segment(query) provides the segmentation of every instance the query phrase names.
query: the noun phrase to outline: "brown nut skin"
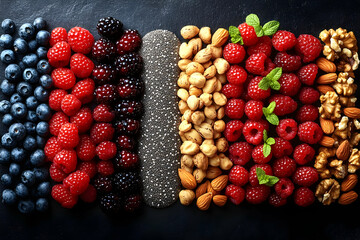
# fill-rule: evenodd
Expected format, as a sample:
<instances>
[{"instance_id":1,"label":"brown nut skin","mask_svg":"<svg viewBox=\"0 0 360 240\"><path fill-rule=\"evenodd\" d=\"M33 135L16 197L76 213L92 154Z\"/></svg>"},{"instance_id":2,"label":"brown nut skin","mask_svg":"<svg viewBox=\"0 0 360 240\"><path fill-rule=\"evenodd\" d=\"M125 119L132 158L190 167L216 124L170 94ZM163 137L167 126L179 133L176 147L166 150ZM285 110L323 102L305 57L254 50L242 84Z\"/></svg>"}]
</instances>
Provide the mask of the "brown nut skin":
<instances>
[{"instance_id":1,"label":"brown nut skin","mask_svg":"<svg viewBox=\"0 0 360 240\"><path fill-rule=\"evenodd\" d=\"M180 202L181 204L186 206L191 204L195 198L195 194L194 191L193 191L189 189L185 189L187 190L182 190L179 192L179 196Z\"/></svg>"}]
</instances>

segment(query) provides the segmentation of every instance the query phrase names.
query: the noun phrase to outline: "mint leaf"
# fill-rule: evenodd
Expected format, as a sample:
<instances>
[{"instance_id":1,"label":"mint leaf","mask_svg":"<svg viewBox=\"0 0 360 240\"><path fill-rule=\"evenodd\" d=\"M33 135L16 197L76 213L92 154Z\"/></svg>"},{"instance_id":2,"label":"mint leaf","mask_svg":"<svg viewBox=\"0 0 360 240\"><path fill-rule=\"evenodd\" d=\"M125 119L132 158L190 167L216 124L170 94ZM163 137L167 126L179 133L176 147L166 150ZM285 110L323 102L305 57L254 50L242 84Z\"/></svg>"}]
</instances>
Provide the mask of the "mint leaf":
<instances>
[{"instance_id":1,"label":"mint leaf","mask_svg":"<svg viewBox=\"0 0 360 240\"><path fill-rule=\"evenodd\" d=\"M272 124L273 125L277 125L275 126L279 125L279 119L277 115L273 113L272 113L268 115L266 115L264 114L268 122Z\"/></svg>"},{"instance_id":2,"label":"mint leaf","mask_svg":"<svg viewBox=\"0 0 360 240\"><path fill-rule=\"evenodd\" d=\"M265 144L268 138L267 132L264 128L263 133L263 138Z\"/></svg>"},{"instance_id":3,"label":"mint leaf","mask_svg":"<svg viewBox=\"0 0 360 240\"><path fill-rule=\"evenodd\" d=\"M264 33L267 37L268 36L275 34L279 27L280 23L278 21L272 20L274 21L270 21L265 24L264 25L263 27Z\"/></svg>"},{"instance_id":4,"label":"mint leaf","mask_svg":"<svg viewBox=\"0 0 360 240\"><path fill-rule=\"evenodd\" d=\"M268 90L270 86L270 81L265 77L259 82L258 87L263 90Z\"/></svg>"},{"instance_id":5,"label":"mint leaf","mask_svg":"<svg viewBox=\"0 0 360 240\"><path fill-rule=\"evenodd\" d=\"M271 146L271 145L275 144L275 139L271 137L267 139L266 142L267 144Z\"/></svg>"},{"instance_id":6,"label":"mint leaf","mask_svg":"<svg viewBox=\"0 0 360 240\"><path fill-rule=\"evenodd\" d=\"M258 26L260 26L260 21L257 15L255 14L249 14L246 18L245 20L247 24L253 26L253 27Z\"/></svg>"},{"instance_id":7,"label":"mint leaf","mask_svg":"<svg viewBox=\"0 0 360 240\"><path fill-rule=\"evenodd\" d=\"M240 33L239 29L235 26L230 26L229 29L229 34L231 38L231 42L234 43L241 43L239 44L243 45L243 40Z\"/></svg>"},{"instance_id":8,"label":"mint leaf","mask_svg":"<svg viewBox=\"0 0 360 240\"><path fill-rule=\"evenodd\" d=\"M264 32L262 27L259 25L255 26L253 26L256 33L257 37L261 37L264 36Z\"/></svg>"},{"instance_id":9,"label":"mint leaf","mask_svg":"<svg viewBox=\"0 0 360 240\"><path fill-rule=\"evenodd\" d=\"M267 108L269 112L269 114L273 113L274 110L276 106L276 102L274 101L272 101Z\"/></svg>"},{"instance_id":10,"label":"mint leaf","mask_svg":"<svg viewBox=\"0 0 360 240\"><path fill-rule=\"evenodd\" d=\"M263 153L264 157L268 157L270 155L271 151L271 146L269 144L265 143L264 142L263 149Z\"/></svg>"},{"instance_id":11,"label":"mint leaf","mask_svg":"<svg viewBox=\"0 0 360 240\"><path fill-rule=\"evenodd\" d=\"M256 174L260 185L261 184L265 184L266 186L270 186L270 187L277 183L279 180L280 179L274 176L268 175L267 176L264 170L260 168L256 168Z\"/></svg>"},{"instance_id":12,"label":"mint leaf","mask_svg":"<svg viewBox=\"0 0 360 240\"><path fill-rule=\"evenodd\" d=\"M280 76L281 78L282 72L282 68L280 67L276 67L278 68L273 69L270 73L266 75L266 79L267 78L272 81L276 81L279 80Z\"/></svg>"},{"instance_id":13,"label":"mint leaf","mask_svg":"<svg viewBox=\"0 0 360 240\"><path fill-rule=\"evenodd\" d=\"M278 91L281 87L280 83L277 81L271 81L269 84L271 89Z\"/></svg>"}]
</instances>

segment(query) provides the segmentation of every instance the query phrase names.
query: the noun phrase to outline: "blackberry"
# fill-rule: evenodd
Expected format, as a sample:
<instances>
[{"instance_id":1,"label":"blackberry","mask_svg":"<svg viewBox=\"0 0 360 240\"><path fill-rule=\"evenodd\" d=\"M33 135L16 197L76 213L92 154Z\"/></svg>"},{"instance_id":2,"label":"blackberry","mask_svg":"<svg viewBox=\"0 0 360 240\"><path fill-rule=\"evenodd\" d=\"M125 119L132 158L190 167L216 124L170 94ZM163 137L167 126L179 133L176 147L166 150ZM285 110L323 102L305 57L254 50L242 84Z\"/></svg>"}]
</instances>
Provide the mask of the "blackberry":
<instances>
[{"instance_id":1,"label":"blackberry","mask_svg":"<svg viewBox=\"0 0 360 240\"><path fill-rule=\"evenodd\" d=\"M115 126L117 133L122 134L130 135L133 136L137 134L139 130L140 126L140 121L134 119L126 118L128 119L123 119L116 122L115 125Z\"/></svg>"},{"instance_id":2,"label":"blackberry","mask_svg":"<svg viewBox=\"0 0 360 240\"><path fill-rule=\"evenodd\" d=\"M137 193L140 189L140 178L138 172L134 171L122 171L113 175L113 185L116 191L120 194Z\"/></svg>"},{"instance_id":3,"label":"blackberry","mask_svg":"<svg viewBox=\"0 0 360 240\"><path fill-rule=\"evenodd\" d=\"M128 212L133 212L141 207L142 203L142 198L140 194L134 194L136 195L131 195L125 198L124 203L123 209Z\"/></svg>"},{"instance_id":4,"label":"blackberry","mask_svg":"<svg viewBox=\"0 0 360 240\"><path fill-rule=\"evenodd\" d=\"M139 161L139 157L138 155L127 150L123 150L118 152L114 161L115 165L118 169L128 169L133 168L138 166Z\"/></svg>"},{"instance_id":5,"label":"blackberry","mask_svg":"<svg viewBox=\"0 0 360 240\"><path fill-rule=\"evenodd\" d=\"M112 193L110 193L105 195L100 198L100 207L104 212L109 213L118 213L121 208L121 202L120 197Z\"/></svg>"},{"instance_id":6,"label":"blackberry","mask_svg":"<svg viewBox=\"0 0 360 240\"><path fill-rule=\"evenodd\" d=\"M118 150L134 150L136 146L136 141L132 137L125 135L119 135L117 138L117 144Z\"/></svg>"},{"instance_id":7,"label":"blackberry","mask_svg":"<svg viewBox=\"0 0 360 240\"><path fill-rule=\"evenodd\" d=\"M93 185L99 194L104 194L109 193L111 192L113 188L112 186L112 182L110 178L106 176L98 176L94 179L93 184Z\"/></svg>"},{"instance_id":8,"label":"blackberry","mask_svg":"<svg viewBox=\"0 0 360 240\"><path fill-rule=\"evenodd\" d=\"M92 48L92 55L95 59L96 61L101 62L107 62L111 61L115 58L116 54L116 45L112 42L110 40L103 38L101 38L95 42Z\"/></svg>"},{"instance_id":9,"label":"blackberry","mask_svg":"<svg viewBox=\"0 0 360 240\"><path fill-rule=\"evenodd\" d=\"M135 53L131 52L118 57L116 59L114 64L116 68L118 74L122 76L134 76L138 74L142 71L143 63L142 57L137 53Z\"/></svg>"},{"instance_id":10,"label":"blackberry","mask_svg":"<svg viewBox=\"0 0 360 240\"><path fill-rule=\"evenodd\" d=\"M140 116L142 112L143 108L141 102L132 100L122 100L118 102L118 103L115 107L115 112L117 117L122 118L128 118L128 117L132 118L136 118Z\"/></svg>"},{"instance_id":11,"label":"blackberry","mask_svg":"<svg viewBox=\"0 0 360 240\"><path fill-rule=\"evenodd\" d=\"M101 86L100 86L95 90L95 94L97 102L100 103L110 103L116 100L116 95L115 86L111 84L106 84Z\"/></svg>"},{"instance_id":12,"label":"blackberry","mask_svg":"<svg viewBox=\"0 0 360 240\"><path fill-rule=\"evenodd\" d=\"M131 77L129 78L121 78L117 86L117 92L119 96L120 97L125 99L132 98L140 97L144 91L144 85L143 81L137 78Z\"/></svg>"},{"instance_id":13,"label":"blackberry","mask_svg":"<svg viewBox=\"0 0 360 240\"><path fill-rule=\"evenodd\" d=\"M116 42L116 46L118 54L121 55L126 54L124 53L132 52L136 50L140 47L141 43L141 38L137 30L128 29L127 31L126 29L120 39Z\"/></svg>"},{"instance_id":14,"label":"blackberry","mask_svg":"<svg viewBox=\"0 0 360 240\"><path fill-rule=\"evenodd\" d=\"M112 65L102 64L101 64L94 67L92 74L94 81L99 85L101 85L113 82L116 78L117 74L116 70Z\"/></svg>"},{"instance_id":15,"label":"blackberry","mask_svg":"<svg viewBox=\"0 0 360 240\"><path fill-rule=\"evenodd\" d=\"M97 28L99 34L104 37L115 40L120 37L122 33L122 29L123 25L122 22L115 18L111 17L105 17L107 18L102 18L98 21Z\"/></svg>"}]
</instances>

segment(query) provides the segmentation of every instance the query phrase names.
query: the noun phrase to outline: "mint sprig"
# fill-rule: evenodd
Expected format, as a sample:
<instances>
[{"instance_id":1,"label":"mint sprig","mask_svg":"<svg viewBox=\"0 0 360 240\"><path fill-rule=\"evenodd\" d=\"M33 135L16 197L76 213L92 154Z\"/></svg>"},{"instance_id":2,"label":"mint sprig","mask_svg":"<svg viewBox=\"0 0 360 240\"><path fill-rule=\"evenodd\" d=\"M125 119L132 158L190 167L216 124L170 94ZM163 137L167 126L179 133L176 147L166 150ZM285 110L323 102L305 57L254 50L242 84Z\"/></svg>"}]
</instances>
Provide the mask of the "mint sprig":
<instances>
[{"instance_id":1,"label":"mint sprig","mask_svg":"<svg viewBox=\"0 0 360 240\"><path fill-rule=\"evenodd\" d=\"M279 178L270 175L266 175L265 171L261 168L256 168L256 173L259 183L259 184L263 184L270 187L274 186L279 180Z\"/></svg>"},{"instance_id":2,"label":"mint sprig","mask_svg":"<svg viewBox=\"0 0 360 240\"><path fill-rule=\"evenodd\" d=\"M242 45L244 44L239 29L235 26L229 26L229 33L231 40L232 43L238 43Z\"/></svg>"},{"instance_id":3,"label":"mint sprig","mask_svg":"<svg viewBox=\"0 0 360 240\"><path fill-rule=\"evenodd\" d=\"M281 86L279 82L278 81L282 74L282 68L280 67L278 67L274 69L268 74L259 82L258 87L263 90L267 90L270 88L274 90L279 90Z\"/></svg>"},{"instance_id":4,"label":"mint sprig","mask_svg":"<svg viewBox=\"0 0 360 240\"><path fill-rule=\"evenodd\" d=\"M261 26L260 21L257 15L255 14L249 14L246 18L246 23L249 25L254 27L257 37L268 36L275 34L279 27L280 23L277 21L273 20L268 22L263 25L265 26Z\"/></svg>"},{"instance_id":5,"label":"mint sprig","mask_svg":"<svg viewBox=\"0 0 360 240\"><path fill-rule=\"evenodd\" d=\"M276 106L276 102L274 101L270 103L268 107L263 107L263 113L268 122L272 124L273 125L279 125L279 119L277 115L274 112Z\"/></svg>"},{"instance_id":6,"label":"mint sprig","mask_svg":"<svg viewBox=\"0 0 360 240\"><path fill-rule=\"evenodd\" d=\"M268 157L270 155L271 151L271 145L275 144L275 139L271 137L268 137L267 132L265 129L263 132L263 138L264 142L263 149L263 153L264 157Z\"/></svg>"}]
</instances>

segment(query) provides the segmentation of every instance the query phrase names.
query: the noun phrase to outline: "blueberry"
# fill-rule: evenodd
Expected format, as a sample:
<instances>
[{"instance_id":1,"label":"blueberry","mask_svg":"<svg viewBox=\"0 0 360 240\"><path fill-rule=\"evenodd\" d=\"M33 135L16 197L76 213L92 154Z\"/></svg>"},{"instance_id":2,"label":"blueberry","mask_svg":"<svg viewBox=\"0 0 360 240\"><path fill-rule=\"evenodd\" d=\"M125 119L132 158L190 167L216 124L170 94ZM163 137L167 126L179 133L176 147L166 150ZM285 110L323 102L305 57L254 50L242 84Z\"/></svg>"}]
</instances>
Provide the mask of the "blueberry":
<instances>
[{"instance_id":1,"label":"blueberry","mask_svg":"<svg viewBox=\"0 0 360 240\"><path fill-rule=\"evenodd\" d=\"M8 49L12 47L13 43L13 37L11 35L7 34L2 34L0 37L0 47L5 48L3 49Z\"/></svg>"},{"instance_id":2,"label":"blueberry","mask_svg":"<svg viewBox=\"0 0 360 240\"><path fill-rule=\"evenodd\" d=\"M49 95L49 91L45 89L45 88L41 86L37 86L34 91L34 95L38 101L43 102L44 102L48 101Z\"/></svg>"},{"instance_id":3,"label":"blueberry","mask_svg":"<svg viewBox=\"0 0 360 240\"><path fill-rule=\"evenodd\" d=\"M38 44L36 40L32 40L28 42L28 52L30 52L35 53L38 47Z\"/></svg>"},{"instance_id":4,"label":"blueberry","mask_svg":"<svg viewBox=\"0 0 360 240\"><path fill-rule=\"evenodd\" d=\"M37 134L36 139L38 148L44 148L46 144L46 137L42 137L38 135Z\"/></svg>"},{"instance_id":5,"label":"blueberry","mask_svg":"<svg viewBox=\"0 0 360 240\"><path fill-rule=\"evenodd\" d=\"M33 201L29 200L23 200L19 201L18 205L18 209L20 213L25 214L29 214L33 212L35 208L35 205Z\"/></svg>"},{"instance_id":6,"label":"blueberry","mask_svg":"<svg viewBox=\"0 0 360 240\"><path fill-rule=\"evenodd\" d=\"M26 82L22 81L24 82L20 82L17 86L17 93L24 97L28 97L32 95L33 91L32 87L30 83Z\"/></svg>"},{"instance_id":7,"label":"blueberry","mask_svg":"<svg viewBox=\"0 0 360 240\"><path fill-rule=\"evenodd\" d=\"M34 20L33 25L37 31L45 29L47 25L46 21L41 17L38 17Z\"/></svg>"},{"instance_id":8,"label":"blueberry","mask_svg":"<svg viewBox=\"0 0 360 240\"><path fill-rule=\"evenodd\" d=\"M16 57L14 51L9 49L8 49L1 51L0 59L3 63L8 64L14 63L16 59Z\"/></svg>"},{"instance_id":9,"label":"blueberry","mask_svg":"<svg viewBox=\"0 0 360 240\"><path fill-rule=\"evenodd\" d=\"M8 100L1 100L0 103L0 113L3 114L8 113L10 112L11 104Z\"/></svg>"},{"instance_id":10,"label":"blueberry","mask_svg":"<svg viewBox=\"0 0 360 240\"><path fill-rule=\"evenodd\" d=\"M10 162L10 151L6 150L8 149L0 148L0 164L5 164Z\"/></svg>"},{"instance_id":11,"label":"blueberry","mask_svg":"<svg viewBox=\"0 0 360 240\"><path fill-rule=\"evenodd\" d=\"M5 133L2 137L1 139L1 143L3 147L10 149L16 146L16 141L12 139L9 133Z\"/></svg>"},{"instance_id":12,"label":"blueberry","mask_svg":"<svg viewBox=\"0 0 360 240\"><path fill-rule=\"evenodd\" d=\"M12 115L10 114L5 114L2 119L2 123L6 126L10 126L14 121L14 119Z\"/></svg>"},{"instance_id":13,"label":"blueberry","mask_svg":"<svg viewBox=\"0 0 360 240\"><path fill-rule=\"evenodd\" d=\"M27 186L31 186L35 184L35 175L33 171L29 170L25 170L21 175L21 182L25 184Z\"/></svg>"},{"instance_id":14,"label":"blueberry","mask_svg":"<svg viewBox=\"0 0 360 240\"><path fill-rule=\"evenodd\" d=\"M17 93L13 93L15 94L11 95L10 99L10 103L13 104L18 102L22 102L23 100L23 98Z\"/></svg>"},{"instance_id":15,"label":"blueberry","mask_svg":"<svg viewBox=\"0 0 360 240\"><path fill-rule=\"evenodd\" d=\"M25 161L27 157L27 152L22 148L16 147L11 150L11 160L16 163L20 163Z\"/></svg>"},{"instance_id":16,"label":"blueberry","mask_svg":"<svg viewBox=\"0 0 360 240\"><path fill-rule=\"evenodd\" d=\"M9 187L12 183L12 178L10 174L3 174L0 179L1 184L5 187Z\"/></svg>"},{"instance_id":17,"label":"blueberry","mask_svg":"<svg viewBox=\"0 0 360 240\"><path fill-rule=\"evenodd\" d=\"M13 176L18 176L20 174L21 168L19 164L15 163L11 163L9 167L9 174Z\"/></svg>"},{"instance_id":18,"label":"blueberry","mask_svg":"<svg viewBox=\"0 0 360 240\"><path fill-rule=\"evenodd\" d=\"M36 190L38 198L39 197L45 197L49 195L51 191L51 187L50 182L43 182L38 185Z\"/></svg>"},{"instance_id":19,"label":"blueberry","mask_svg":"<svg viewBox=\"0 0 360 240\"><path fill-rule=\"evenodd\" d=\"M33 39L35 35L36 31L33 25L29 23L24 23L24 24L20 26L19 31L19 36L24 39L28 41L29 40Z\"/></svg>"},{"instance_id":20,"label":"blueberry","mask_svg":"<svg viewBox=\"0 0 360 240\"><path fill-rule=\"evenodd\" d=\"M36 124L32 122L25 122L24 125L26 129L27 134L32 135L36 134Z\"/></svg>"},{"instance_id":21,"label":"blueberry","mask_svg":"<svg viewBox=\"0 0 360 240\"><path fill-rule=\"evenodd\" d=\"M5 19L4 21L3 19L1 26L4 32L8 34L13 34L15 31L16 26L13 20L9 19Z\"/></svg>"},{"instance_id":22,"label":"blueberry","mask_svg":"<svg viewBox=\"0 0 360 240\"><path fill-rule=\"evenodd\" d=\"M37 71L41 74L46 74L50 73L51 69L51 67L48 61L44 59L40 60L37 64Z\"/></svg>"},{"instance_id":23,"label":"blueberry","mask_svg":"<svg viewBox=\"0 0 360 240\"><path fill-rule=\"evenodd\" d=\"M4 95L8 96L12 95L15 91L15 84L11 83L6 79L4 80L3 80L0 86L1 90Z\"/></svg>"},{"instance_id":24,"label":"blueberry","mask_svg":"<svg viewBox=\"0 0 360 240\"><path fill-rule=\"evenodd\" d=\"M48 52L47 48L43 47L39 47L36 51L36 53L39 59L46 59L47 57L47 50Z\"/></svg>"},{"instance_id":25,"label":"blueberry","mask_svg":"<svg viewBox=\"0 0 360 240\"><path fill-rule=\"evenodd\" d=\"M24 125L21 123L13 123L9 128L9 133L11 137L12 138L16 141L20 141L23 140L26 134L26 130Z\"/></svg>"},{"instance_id":26,"label":"blueberry","mask_svg":"<svg viewBox=\"0 0 360 240\"><path fill-rule=\"evenodd\" d=\"M40 85L46 89L50 89L53 85L53 82L51 76L47 74L45 74L41 76L40 79Z\"/></svg>"},{"instance_id":27,"label":"blueberry","mask_svg":"<svg viewBox=\"0 0 360 240\"><path fill-rule=\"evenodd\" d=\"M27 109L25 105L26 104L24 104L20 102L15 102L11 107L10 112L15 119L22 119L26 117L27 113Z\"/></svg>"},{"instance_id":28,"label":"blueberry","mask_svg":"<svg viewBox=\"0 0 360 240\"><path fill-rule=\"evenodd\" d=\"M14 191L9 189L5 189L4 191L3 189L2 196L2 203L3 203L7 205L11 205L15 204L17 199L16 195Z\"/></svg>"},{"instance_id":29,"label":"blueberry","mask_svg":"<svg viewBox=\"0 0 360 240\"><path fill-rule=\"evenodd\" d=\"M14 51L21 54L25 54L26 53L28 49L28 45L26 41L25 40L21 38L16 38L18 39L15 39L13 46L14 47Z\"/></svg>"},{"instance_id":30,"label":"blueberry","mask_svg":"<svg viewBox=\"0 0 360 240\"><path fill-rule=\"evenodd\" d=\"M32 96L28 97L25 101L26 105L28 109L35 110L39 104L38 100L34 97L36 96Z\"/></svg>"},{"instance_id":31,"label":"blueberry","mask_svg":"<svg viewBox=\"0 0 360 240\"><path fill-rule=\"evenodd\" d=\"M29 191L27 186L23 183L19 183L15 188L15 192L17 196L21 198L25 198L29 195Z\"/></svg>"},{"instance_id":32,"label":"blueberry","mask_svg":"<svg viewBox=\"0 0 360 240\"><path fill-rule=\"evenodd\" d=\"M23 141L23 146L25 150L32 151L36 149L37 145L36 139L32 136L26 136L24 142Z\"/></svg>"},{"instance_id":33,"label":"blueberry","mask_svg":"<svg viewBox=\"0 0 360 240\"><path fill-rule=\"evenodd\" d=\"M26 117L26 120L31 122L36 123L38 121L38 117L35 111L31 110L29 110Z\"/></svg>"},{"instance_id":34,"label":"blueberry","mask_svg":"<svg viewBox=\"0 0 360 240\"><path fill-rule=\"evenodd\" d=\"M49 44L50 37L50 33L48 31L44 30L40 30L36 35L36 39L37 43L41 46L48 46Z\"/></svg>"},{"instance_id":35,"label":"blueberry","mask_svg":"<svg viewBox=\"0 0 360 240\"><path fill-rule=\"evenodd\" d=\"M35 84L38 83L39 79L39 74L36 69L32 68L26 68L23 72L23 80L24 80L29 83L31 84Z\"/></svg>"},{"instance_id":36,"label":"blueberry","mask_svg":"<svg viewBox=\"0 0 360 240\"><path fill-rule=\"evenodd\" d=\"M38 61L38 58L36 54L35 53L31 53L26 55L22 58L22 62L26 65L24 66L29 67L31 68L36 66Z\"/></svg>"},{"instance_id":37,"label":"blueberry","mask_svg":"<svg viewBox=\"0 0 360 240\"><path fill-rule=\"evenodd\" d=\"M46 159L44 152L42 149L38 149L36 150L30 155L30 159L31 163L35 166L39 166L45 163L45 159Z\"/></svg>"},{"instance_id":38,"label":"blueberry","mask_svg":"<svg viewBox=\"0 0 360 240\"><path fill-rule=\"evenodd\" d=\"M36 126L36 131L37 135L41 136L42 137L46 137L48 135L49 131L49 124L47 122L43 121L39 122Z\"/></svg>"},{"instance_id":39,"label":"blueberry","mask_svg":"<svg viewBox=\"0 0 360 240\"><path fill-rule=\"evenodd\" d=\"M21 69L21 71L24 71L26 67L26 66L21 60L18 64Z\"/></svg>"},{"instance_id":40,"label":"blueberry","mask_svg":"<svg viewBox=\"0 0 360 240\"><path fill-rule=\"evenodd\" d=\"M36 168L36 166L33 170L33 171L35 175L36 181L38 182L47 180L49 177L49 173L48 169L44 167L42 168Z\"/></svg>"},{"instance_id":41,"label":"blueberry","mask_svg":"<svg viewBox=\"0 0 360 240\"><path fill-rule=\"evenodd\" d=\"M49 204L48 200L45 198L39 198L36 202L36 210L40 212L44 212L48 210Z\"/></svg>"},{"instance_id":42,"label":"blueberry","mask_svg":"<svg viewBox=\"0 0 360 240\"><path fill-rule=\"evenodd\" d=\"M36 113L39 119L42 120L46 121L50 119L51 115L51 110L49 106L47 104L43 103L39 105L36 109Z\"/></svg>"},{"instance_id":43,"label":"blueberry","mask_svg":"<svg viewBox=\"0 0 360 240\"><path fill-rule=\"evenodd\" d=\"M21 75L22 71L19 65L15 64L9 64L5 69L5 78L7 79L11 82L15 82L21 79Z\"/></svg>"}]
</instances>

